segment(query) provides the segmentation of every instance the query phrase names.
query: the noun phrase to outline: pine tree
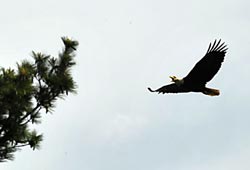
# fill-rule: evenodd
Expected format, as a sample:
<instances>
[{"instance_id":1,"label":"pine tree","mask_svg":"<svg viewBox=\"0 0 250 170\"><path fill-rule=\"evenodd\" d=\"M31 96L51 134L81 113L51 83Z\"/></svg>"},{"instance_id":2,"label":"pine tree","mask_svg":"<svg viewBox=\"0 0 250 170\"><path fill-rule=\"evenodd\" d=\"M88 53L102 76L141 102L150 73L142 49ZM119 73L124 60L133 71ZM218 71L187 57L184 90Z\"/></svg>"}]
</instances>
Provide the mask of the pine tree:
<instances>
[{"instance_id":1,"label":"pine tree","mask_svg":"<svg viewBox=\"0 0 250 170\"><path fill-rule=\"evenodd\" d=\"M9 68L7 69L1 68L0 73L0 160L1 162L14 159L14 152L26 146L30 146L33 150L39 148L41 142L43 137L42 134L37 133L36 130L30 128L30 125L40 123L42 114L52 112L56 101L59 98L63 98L70 93L76 93L76 86L71 73L71 68L75 65L74 58L74 52L78 46L78 42L63 36L62 40L64 44L64 48L57 58L45 54L32 52L33 62L27 61L26 60L17 65L17 69L16 70Z\"/></svg>"}]
</instances>

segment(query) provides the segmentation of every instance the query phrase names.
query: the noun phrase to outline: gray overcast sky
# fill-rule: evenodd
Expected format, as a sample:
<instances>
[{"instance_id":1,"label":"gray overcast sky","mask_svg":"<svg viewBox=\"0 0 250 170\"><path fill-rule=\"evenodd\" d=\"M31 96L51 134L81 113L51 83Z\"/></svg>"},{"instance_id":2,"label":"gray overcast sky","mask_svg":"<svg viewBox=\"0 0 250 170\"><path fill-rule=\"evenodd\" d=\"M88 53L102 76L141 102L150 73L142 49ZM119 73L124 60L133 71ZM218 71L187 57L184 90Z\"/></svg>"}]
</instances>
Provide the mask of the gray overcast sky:
<instances>
[{"instance_id":1,"label":"gray overcast sky","mask_svg":"<svg viewBox=\"0 0 250 170\"><path fill-rule=\"evenodd\" d=\"M248 85L250 81L249 72L250 38L249 34L250 28L250 2L246 0L191 0L187 1L181 0L172 1L168 0L93 0L89 1L83 0L60 1L44 0L24 0L20 1L3 1L0 7L0 19L1 23L0 32L0 54L2 67L15 67L15 63L23 59L31 59L30 55L32 50L55 55L62 49L61 36L69 36L77 39L80 43L76 58L77 66L72 70L78 85L78 94L67 97L65 101L58 101L54 114L44 115L42 124L37 127L39 131L45 135L41 150L34 151L28 148L16 153L15 161L0 164L1 170L70 170L212 170L248 170L250 166L249 158L250 154L250 115L248 101L250 93ZM216 38L220 38L228 44L229 49L221 70L208 85L221 90L221 95L217 97L211 97L200 94L157 95L147 92L147 86L155 88L170 82L168 76L173 75L184 77L193 66L206 52L209 43Z\"/></svg>"}]
</instances>

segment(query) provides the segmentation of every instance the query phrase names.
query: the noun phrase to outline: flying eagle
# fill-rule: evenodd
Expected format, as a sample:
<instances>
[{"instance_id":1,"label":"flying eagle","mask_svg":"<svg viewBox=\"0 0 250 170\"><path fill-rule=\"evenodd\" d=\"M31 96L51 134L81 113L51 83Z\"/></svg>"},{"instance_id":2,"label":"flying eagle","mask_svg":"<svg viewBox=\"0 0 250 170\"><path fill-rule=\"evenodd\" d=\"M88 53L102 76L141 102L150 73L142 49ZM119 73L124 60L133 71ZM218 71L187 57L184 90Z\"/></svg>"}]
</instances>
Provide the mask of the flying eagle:
<instances>
[{"instance_id":1,"label":"flying eagle","mask_svg":"<svg viewBox=\"0 0 250 170\"><path fill-rule=\"evenodd\" d=\"M200 92L206 95L214 96L218 96L220 94L219 90L206 87L206 83L210 81L213 78L220 68L223 61L228 48L226 48L227 46L219 40L218 43L215 39L214 44L210 43L207 51L204 57L197 63L196 64L186 77L179 79L174 76L170 76L172 84L166 85L158 89L154 90L150 88L147 89L151 92L166 93L175 93L196 92Z\"/></svg>"}]
</instances>

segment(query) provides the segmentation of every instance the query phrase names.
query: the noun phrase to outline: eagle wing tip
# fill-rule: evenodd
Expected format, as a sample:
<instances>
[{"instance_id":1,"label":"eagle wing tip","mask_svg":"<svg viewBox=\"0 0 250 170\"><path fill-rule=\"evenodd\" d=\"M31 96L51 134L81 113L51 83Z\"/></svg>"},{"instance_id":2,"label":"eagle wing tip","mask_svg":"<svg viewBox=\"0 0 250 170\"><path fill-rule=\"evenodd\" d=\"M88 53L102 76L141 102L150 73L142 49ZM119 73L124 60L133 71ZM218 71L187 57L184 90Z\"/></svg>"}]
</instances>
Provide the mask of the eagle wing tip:
<instances>
[{"instance_id":1,"label":"eagle wing tip","mask_svg":"<svg viewBox=\"0 0 250 170\"><path fill-rule=\"evenodd\" d=\"M156 91L152 90L149 86L147 89L151 92L155 92Z\"/></svg>"}]
</instances>

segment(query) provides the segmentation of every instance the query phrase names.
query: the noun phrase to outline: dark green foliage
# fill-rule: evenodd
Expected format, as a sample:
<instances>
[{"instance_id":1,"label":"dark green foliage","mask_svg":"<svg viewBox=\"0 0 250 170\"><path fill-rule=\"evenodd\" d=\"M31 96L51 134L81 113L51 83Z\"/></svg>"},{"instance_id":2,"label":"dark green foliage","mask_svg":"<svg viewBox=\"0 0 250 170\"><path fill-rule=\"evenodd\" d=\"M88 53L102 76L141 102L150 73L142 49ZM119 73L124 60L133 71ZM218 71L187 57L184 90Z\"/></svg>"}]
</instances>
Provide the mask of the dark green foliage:
<instances>
[{"instance_id":1,"label":"dark green foliage","mask_svg":"<svg viewBox=\"0 0 250 170\"><path fill-rule=\"evenodd\" d=\"M42 135L33 130L30 129L30 125L40 123L42 114L53 111L52 110L55 106L55 102L58 98L62 98L69 93L75 93L76 86L70 71L71 67L75 65L74 58L74 52L78 46L78 42L65 37L62 38L65 47L57 58L40 53L33 52L32 55L35 62L24 61L17 65L17 70L1 68L0 73L0 161L12 160L14 152L20 148L25 146L29 146L33 149L39 148L39 145L42 140Z\"/></svg>"}]
</instances>

